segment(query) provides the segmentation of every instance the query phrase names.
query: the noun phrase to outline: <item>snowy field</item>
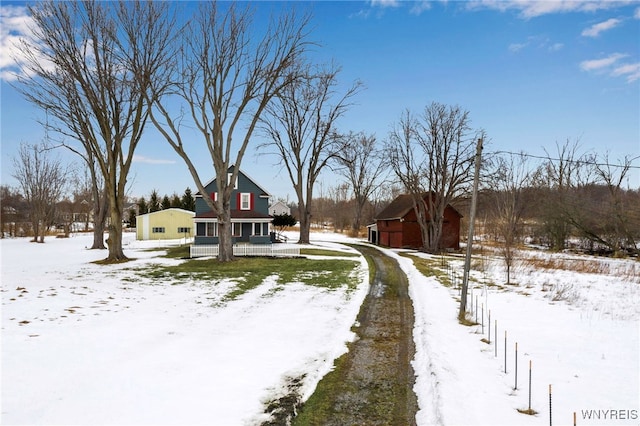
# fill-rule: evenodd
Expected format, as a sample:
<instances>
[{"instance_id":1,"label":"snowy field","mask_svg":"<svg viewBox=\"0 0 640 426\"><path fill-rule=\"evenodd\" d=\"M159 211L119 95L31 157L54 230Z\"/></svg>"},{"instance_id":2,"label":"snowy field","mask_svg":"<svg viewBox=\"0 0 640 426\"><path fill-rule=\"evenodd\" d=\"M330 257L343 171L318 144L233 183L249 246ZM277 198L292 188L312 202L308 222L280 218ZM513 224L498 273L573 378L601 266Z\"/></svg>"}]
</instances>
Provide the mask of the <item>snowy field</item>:
<instances>
[{"instance_id":1,"label":"snowy field","mask_svg":"<svg viewBox=\"0 0 640 426\"><path fill-rule=\"evenodd\" d=\"M273 292L274 278L231 302L219 303L233 283L194 282L177 285L138 279L130 269L140 266L180 261L158 258L158 253L145 250L160 243L138 242L126 234L125 253L136 260L121 265L99 266L89 262L104 258L107 252L87 250L92 236L77 236L67 239L49 238L45 244L34 244L23 238L0 241L2 296L1 424L173 424L252 425L264 420L264 401L282 394L289 379L305 375L302 390L307 396L353 337L350 330L367 290L367 266L363 260L358 270L361 283L355 293L288 283L283 291ZM579 425L640 425L640 264L636 261L564 256L568 270L539 269L534 262L519 262L513 280L518 286L504 286L504 272L500 260L485 259L480 272L474 274L473 304L484 307L485 334L480 325L468 327L457 324L458 291L419 273L410 259L393 250L384 251L397 258L409 277L416 318L414 333L417 351L414 365L420 409L417 416L418 425L549 425L549 385L552 385L552 424L573 424L573 412ZM315 244L335 248L348 239L337 234L311 234ZM517 412L528 407L529 361L532 365L531 408L538 413L532 416ZM518 343L518 386L515 390L514 343ZM488 338L487 310L491 309L491 344L480 341ZM585 273L584 266L571 271L572 262L598 266ZM453 270L461 271L462 259L449 262ZM493 325L498 320L497 357ZM507 330L507 362L505 374L504 341Z\"/></svg>"},{"instance_id":2,"label":"snowy field","mask_svg":"<svg viewBox=\"0 0 640 426\"><path fill-rule=\"evenodd\" d=\"M420 408L417 418L419 425L571 425L575 422L579 425L640 425L640 263L634 261L560 255L566 265L588 262L609 274L598 274L535 268L527 261L520 261L512 281L519 285L498 285L507 281L501 259L485 259L484 272L472 274L472 290L468 302L479 309L469 316L483 325L469 327L456 323L459 291L444 287L433 278L427 278L418 272L409 258L397 257L409 277L416 318L414 330L417 352L414 368L418 374L416 386ZM462 277L463 259L451 262L452 269ZM517 410L529 410L529 394L535 415L520 414ZM518 346L518 375L516 384L515 367L515 342ZM488 310L491 310L491 343L487 344L489 329ZM529 362L531 366L531 395L529 392ZM506 374L505 369L505 331L506 335ZM548 385L551 385L551 409Z\"/></svg>"}]
</instances>

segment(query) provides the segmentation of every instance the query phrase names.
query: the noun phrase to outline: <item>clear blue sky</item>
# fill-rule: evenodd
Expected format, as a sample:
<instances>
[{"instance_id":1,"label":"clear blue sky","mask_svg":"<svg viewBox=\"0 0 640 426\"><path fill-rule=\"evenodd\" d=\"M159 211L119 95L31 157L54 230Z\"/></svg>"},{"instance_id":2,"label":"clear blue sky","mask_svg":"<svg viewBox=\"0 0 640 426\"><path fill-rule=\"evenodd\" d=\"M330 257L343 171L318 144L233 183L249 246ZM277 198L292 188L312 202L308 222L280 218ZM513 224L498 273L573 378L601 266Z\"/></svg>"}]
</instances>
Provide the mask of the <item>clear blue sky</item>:
<instances>
[{"instance_id":1,"label":"clear blue sky","mask_svg":"<svg viewBox=\"0 0 640 426\"><path fill-rule=\"evenodd\" d=\"M358 78L366 87L355 99L356 103L340 122L340 130L374 133L381 142L406 108L417 113L433 101L458 106L469 111L473 127L485 129L489 140L487 151L524 151L533 155L554 154L558 143L579 139L582 151L608 155L613 163L625 156L640 156L640 1L487 1L404 2L386 0L367 2L320 2L258 3L258 19L265 19L270 8L292 7L313 12L311 39L322 45L313 51L314 60L326 62L333 60L343 68L340 78L345 87ZM132 169L129 192L133 196L147 195L155 188L162 194L182 193L187 186L195 188L185 165L167 144L150 131L139 146L137 159ZM2 184L14 185L12 160L20 142L40 142L44 133L34 120L42 113L27 105L3 77L1 85L1 127ZM272 158L248 153L241 167L275 196L295 199L290 183ZM3 2L1 6L0 72L5 76L9 39L20 31L20 3ZM204 182L214 173L204 148L193 155L202 159L197 163ZM635 169L627 183L633 188L640 188L640 169ZM327 173L324 177L326 188L337 183L336 178ZM633 164L640 168L640 158ZM254 146L261 141L256 135Z\"/></svg>"}]
</instances>

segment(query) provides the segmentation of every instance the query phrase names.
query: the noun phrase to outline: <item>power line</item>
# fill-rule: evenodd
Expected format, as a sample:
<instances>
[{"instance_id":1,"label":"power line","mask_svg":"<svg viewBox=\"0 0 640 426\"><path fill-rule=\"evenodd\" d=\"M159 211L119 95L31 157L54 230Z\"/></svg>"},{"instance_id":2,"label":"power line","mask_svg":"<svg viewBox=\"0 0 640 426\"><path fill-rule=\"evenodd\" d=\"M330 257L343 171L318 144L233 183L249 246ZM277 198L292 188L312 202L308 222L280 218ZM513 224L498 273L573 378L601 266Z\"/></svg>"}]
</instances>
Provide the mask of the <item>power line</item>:
<instances>
[{"instance_id":1,"label":"power line","mask_svg":"<svg viewBox=\"0 0 640 426\"><path fill-rule=\"evenodd\" d=\"M640 166L636 166L630 165L634 161L640 159L640 156L635 157L628 160L629 165L622 164L600 163L600 162L580 160L572 160L566 159L554 158L547 156L543 156L535 155L523 152L497 151L493 151L486 154L504 154L517 155L525 157L547 160L556 161L563 161L571 163L580 164L611 167L617 168L640 169Z\"/></svg>"}]
</instances>

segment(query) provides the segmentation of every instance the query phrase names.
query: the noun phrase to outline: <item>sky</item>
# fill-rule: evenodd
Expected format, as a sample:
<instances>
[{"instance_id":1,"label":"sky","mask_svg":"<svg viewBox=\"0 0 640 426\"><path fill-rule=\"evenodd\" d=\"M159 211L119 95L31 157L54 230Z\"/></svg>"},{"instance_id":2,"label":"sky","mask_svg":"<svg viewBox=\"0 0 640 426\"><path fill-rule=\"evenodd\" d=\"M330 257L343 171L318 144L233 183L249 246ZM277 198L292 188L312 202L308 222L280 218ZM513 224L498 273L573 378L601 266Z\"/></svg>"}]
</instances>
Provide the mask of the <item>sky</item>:
<instances>
[{"instance_id":1,"label":"sky","mask_svg":"<svg viewBox=\"0 0 640 426\"><path fill-rule=\"evenodd\" d=\"M555 155L559 144L578 141L581 152L608 156L609 163L619 163L624 157L635 158L625 186L638 189L640 184L640 1L498 1L492 0L415 2L376 0L370 1L256 3L256 20L265 20L271 11L292 7L313 13L310 39L318 44L310 53L310 59L320 63L334 62L341 67L339 90L345 90L357 80L365 87L353 99L353 104L338 123L339 130L374 134L381 143L406 109L419 115L432 102L459 106L469 112L472 128L486 131L485 152L524 152L533 156ZM12 161L21 142L35 143L43 140L44 132L35 120L43 114L24 101L11 85L11 41L26 30L24 3L4 1L0 4L1 182L15 187ZM133 197L148 196L154 188L160 194L183 193L186 187L196 188L184 162L150 129L138 147L129 182L128 194ZM256 149L265 139L256 133L240 168L278 199L295 200L295 194L284 170L276 158ZM214 176L213 167L203 144L194 142L192 155L204 184ZM341 181L328 170L314 194L325 195ZM59 153L64 158L72 158L69 153Z\"/></svg>"}]
</instances>

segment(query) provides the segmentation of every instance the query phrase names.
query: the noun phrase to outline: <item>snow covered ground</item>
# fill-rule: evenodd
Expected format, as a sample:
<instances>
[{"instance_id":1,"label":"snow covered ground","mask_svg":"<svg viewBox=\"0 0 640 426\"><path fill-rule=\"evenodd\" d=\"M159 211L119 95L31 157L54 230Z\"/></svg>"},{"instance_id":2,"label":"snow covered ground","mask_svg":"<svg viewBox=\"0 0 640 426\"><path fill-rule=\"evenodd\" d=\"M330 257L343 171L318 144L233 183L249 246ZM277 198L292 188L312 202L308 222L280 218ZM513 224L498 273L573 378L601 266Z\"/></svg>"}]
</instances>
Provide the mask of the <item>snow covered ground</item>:
<instances>
[{"instance_id":1,"label":"snow covered ground","mask_svg":"<svg viewBox=\"0 0 640 426\"><path fill-rule=\"evenodd\" d=\"M2 296L2 391L0 424L175 424L249 425L261 422L264 401L284 392L289 379L305 375L302 391L307 396L353 337L350 330L367 290L366 262L359 267L361 283L355 293L288 283L283 291L272 292L275 281L270 279L232 302L218 303L233 284L192 282L176 285L137 279L131 267L177 261L158 258L158 253L144 250L160 243L138 242L127 234L125 253L136 260L123 265L99 266L89 262L106 257L104 252L87 250L91 237L78 235L68 239L47 239L46 244L33 244L22 238L0 241ZM393 250L384 251L397 258L409 277L416 318L414 333L417 350L414 365L419 406L418 425L530 425L549 424L549 385L552 384L553 424L572 424L574 411L579 425L640 425L640 268L637 261L588 258L589 264L603 264L600 274L562 270L539 269L532 263L520 262L514 277L517 286L487 285L505 282L501 262L487 257L470 299L491 312L491 345L480 341L487 338L488 326L463 327L456 322L458 292L418 273L411 260ZM348 238L333 234L311 234L318 244L335 248ZM516 410L528 408L529 361L533 362L531 408L539 413L531 417ZM515 386L514 342L518 342L518 390ZM498 349L495 357L494 320L498 321ZM507 330L507 373L504 362L504 335ZM454 270L461 271L461 259L450 262ZM566 264L586 261L566 255Z\"/></svg>"},{"instance_id":2,"label":"snow covered ground","mask_svg":"<svg viewBox=\"0 0 640 426\"><path fill-rule=\"evenodd\" d=\"M495 425L574 424L574 413L578 425L640 425L640 266L639 262L590 258L588 262L609 262L611 275L596 275L572 271L550 270L521 266L516 275L517 286L490 286L483 283L505 283L505 272L500 259L488 259L485 272L473 274L476 281L468 300L475 308L477 296L478 320L481 324L484 310L484 335L482 326L465 327L456 323L459 291L444 287L433 278L426 278L417 271L409 259L398 257L410 280L416 318L414 337L418 351L414 368L418 373L416 386L421 410L418 414L418 424ZM531 361L531 409L538 413L532 416L517 412L529 409L529 365ZM461 277L463 263L462 259L451 264ZM518 342L518 376L516 385L515 366L515 347ZM491 313L491 345L481 341L489 338L489 309ZM505 331L507 340L506 370L505 374ZM551 385L551 410L548 385Z\"/></svg>"}]
</instances>

